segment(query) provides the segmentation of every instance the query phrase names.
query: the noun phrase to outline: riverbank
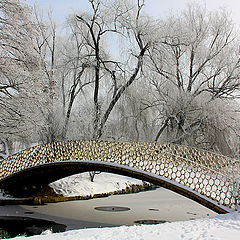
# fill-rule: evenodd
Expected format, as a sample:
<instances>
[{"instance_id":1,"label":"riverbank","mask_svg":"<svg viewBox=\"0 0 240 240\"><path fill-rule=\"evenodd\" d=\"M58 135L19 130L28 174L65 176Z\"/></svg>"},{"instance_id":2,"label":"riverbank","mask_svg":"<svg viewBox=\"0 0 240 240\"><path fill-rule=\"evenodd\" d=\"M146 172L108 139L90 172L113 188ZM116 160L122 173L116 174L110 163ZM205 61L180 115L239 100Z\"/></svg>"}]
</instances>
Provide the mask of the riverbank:
<instances>
[{"instance_id":1,"label":"riverbank","mask_svg":"<svg viewBox=\"0 0 240 240\"><path fill-rule=\"evenodd\" d=\"M61 194L57 194L54 190L54 189L49 186L45 187L42 191L38 193L33 195L32 197L19 199L9 198L0 199L0 206L7 205L40 205L48 203L53 203L69 201L80 200L87 200L97 198L102 198L114 195L128 194L141 192L146 191L154 190L158 188L158 186L152 184L144 183L141 185L134 185L136 184L131 185L125 189L123 189L106 193L100 193L91 195L79 196L64 196Z\"/></svg>"},{"instance_id":2,"label":"riverbank","mask_svg":"<svg viewBox=\"0 0 240 240\"><path fill-rule=\"evenodd\" d=\"M126 194L135 193L152 190L156 189L158 186L139 180L124 176L114 174L106 173L96 174L92 182L90 178L88 171L87 173L78 174L65 178L59 180L50 184L50 185L46 187L40 192L34 195L29 199L33 204L37 204L52 203L69 201L78 200L87 200L97 198L107 197L113 195Z\"/></svg>"},{"instance_id":3,"label":"riverbank","mask_svg":"<svg viewBox=\"0 0 240 240\"><path fill-rule=\"evenodd\" d=\"M54 189L49 186L45 187L42 191L23 201L19 201L15 204L32 204L36 205L48 203L53 203L69 201L80 200L87 200L97 198L102 198L114 195L127 194L136 193L144 191L154 190L159 187L158 186L144 182L140 185L136 184L130 185L125 188L120 190L112 191L105 193L98 193L89 195L79 196L64 196L61 194L57 194L54 190Z\"/></svg>"}]
</instances>

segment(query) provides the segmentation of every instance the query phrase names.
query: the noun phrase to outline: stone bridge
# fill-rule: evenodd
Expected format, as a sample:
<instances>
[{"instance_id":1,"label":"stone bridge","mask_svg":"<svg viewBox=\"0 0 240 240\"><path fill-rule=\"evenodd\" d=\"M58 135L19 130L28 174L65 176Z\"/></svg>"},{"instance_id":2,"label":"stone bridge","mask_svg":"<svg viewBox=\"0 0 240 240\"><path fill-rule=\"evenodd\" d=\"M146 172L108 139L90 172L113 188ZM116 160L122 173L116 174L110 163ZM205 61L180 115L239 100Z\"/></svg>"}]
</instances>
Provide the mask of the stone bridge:
<instances>
[{"instance_id":1,"label":"stone bridge","mask_svg":"<svg viewBox=\"0 0 240 240\"><path fill-rule=\"evenodd\" d=\"M239 203L239 182L240 170L238 161L224 156L205 151L183 146L168 144L162 144L155 142L119 142L70 140L62 142L55 142L39 146L32 147L11 156L1 162L0 171L0 188L4 189L14 196L23 197L29 196L51 182L73 174L89 171L97 171L110 172L140 179L162 186L189 198L219 213L225 213L233 210L237 208Z\"/></svg>"}]
</instances>

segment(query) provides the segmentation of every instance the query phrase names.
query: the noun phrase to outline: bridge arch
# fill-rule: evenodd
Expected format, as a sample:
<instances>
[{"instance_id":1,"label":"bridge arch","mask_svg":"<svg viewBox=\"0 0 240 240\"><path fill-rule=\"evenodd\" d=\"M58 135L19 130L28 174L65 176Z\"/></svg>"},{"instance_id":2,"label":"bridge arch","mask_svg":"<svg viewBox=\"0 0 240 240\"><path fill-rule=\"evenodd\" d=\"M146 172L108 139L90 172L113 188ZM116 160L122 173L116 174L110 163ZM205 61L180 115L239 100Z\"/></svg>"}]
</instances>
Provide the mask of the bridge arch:
<instances>
[{"instance_id":1,"label":"bridge arch","mask_svg":"<svg viewBox=\"0 0 240 240\"><path fill-rule=\"evenodd\" d=\"M84 141L67 141L63 142L58 142L30 148L12 156L3 161L0 168L0 187L13 192L17 195L28 194L32 192L40 186L47 184L63 177L78 173L97 170L124 175L144 180L162 186L189 198L219 213L229 212L236 207L236 180L234 177L237 169L237 162L232 159L212 153L182 146L168 144L150 143L140 143ZM27 190L21 189L22 185Z\"/></svg>"}]
</instances>

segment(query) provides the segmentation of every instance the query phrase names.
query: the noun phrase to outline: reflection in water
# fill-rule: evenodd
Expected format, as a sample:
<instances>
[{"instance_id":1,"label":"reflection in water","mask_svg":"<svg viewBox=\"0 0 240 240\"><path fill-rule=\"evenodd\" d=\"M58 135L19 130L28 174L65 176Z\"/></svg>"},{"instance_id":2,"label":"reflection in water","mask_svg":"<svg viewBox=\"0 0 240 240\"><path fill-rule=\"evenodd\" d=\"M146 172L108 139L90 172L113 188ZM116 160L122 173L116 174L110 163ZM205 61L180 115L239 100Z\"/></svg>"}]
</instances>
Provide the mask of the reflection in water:
<instances>
[{"instance_id":1,"label":"reflection in water","mask_svg":"<svg viewBox=\"0 0 240 240\"><path fill-rule=\"evenodd\" d=\"M23 235L27 236L38 235L47 230L50 230L55 233L58 232L62 232L66 230L66 225L55 223L57 222L40 219L26 217L12 216L1 216L0 219L0 237L5 238L10 238L15 237L19 235Z\"/></svg>"}]
</instances>

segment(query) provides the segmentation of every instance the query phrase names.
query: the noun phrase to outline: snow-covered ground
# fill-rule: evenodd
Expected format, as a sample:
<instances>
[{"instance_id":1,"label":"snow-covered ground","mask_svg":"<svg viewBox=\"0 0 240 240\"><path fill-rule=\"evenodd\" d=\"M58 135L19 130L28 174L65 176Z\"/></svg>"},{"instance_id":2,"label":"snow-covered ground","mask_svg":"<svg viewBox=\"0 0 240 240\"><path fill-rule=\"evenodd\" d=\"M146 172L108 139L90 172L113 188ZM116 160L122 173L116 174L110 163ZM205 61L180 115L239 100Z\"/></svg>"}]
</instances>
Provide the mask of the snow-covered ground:
<instances>
[{"instance_id":1,"label":"snow-covered ground","mask_svg":"<svg viewBox=\"0 0 240 240\"><path fill-rule=\"evenodd\" d=\"M160 225L150 225L132 226L128 227L126 226L110 228L101 228L89 229L75 230L62 233L52 234L48 231L40 235L26 238L24 237L17 237L13 239L16 240L89 240L156 240L160 239L163 240L177 240L181 239L186 240L240 240L240 213L236 212L224 215L220 215L214 218L202 219L187 221L159 224Z\"/></svg>"},{"instance_id":2,"label":"snow-covered ground","mask_svg":"<svg viewBox=\"0 0 240 240\"><path fill-rule=\"evenodd\" d=\"M139 185L143 184L141 180L139 180L123 176L108 173L104 173L96 174L94 178L94 182L90 181L89 173L87 171L86 173L78 174L67 177L50 184L50 186L54 189L56 193L61 194L66 197L77 196L84 196L112 192L124 189L134 184Z\"/></svg>"}]
</instances>

